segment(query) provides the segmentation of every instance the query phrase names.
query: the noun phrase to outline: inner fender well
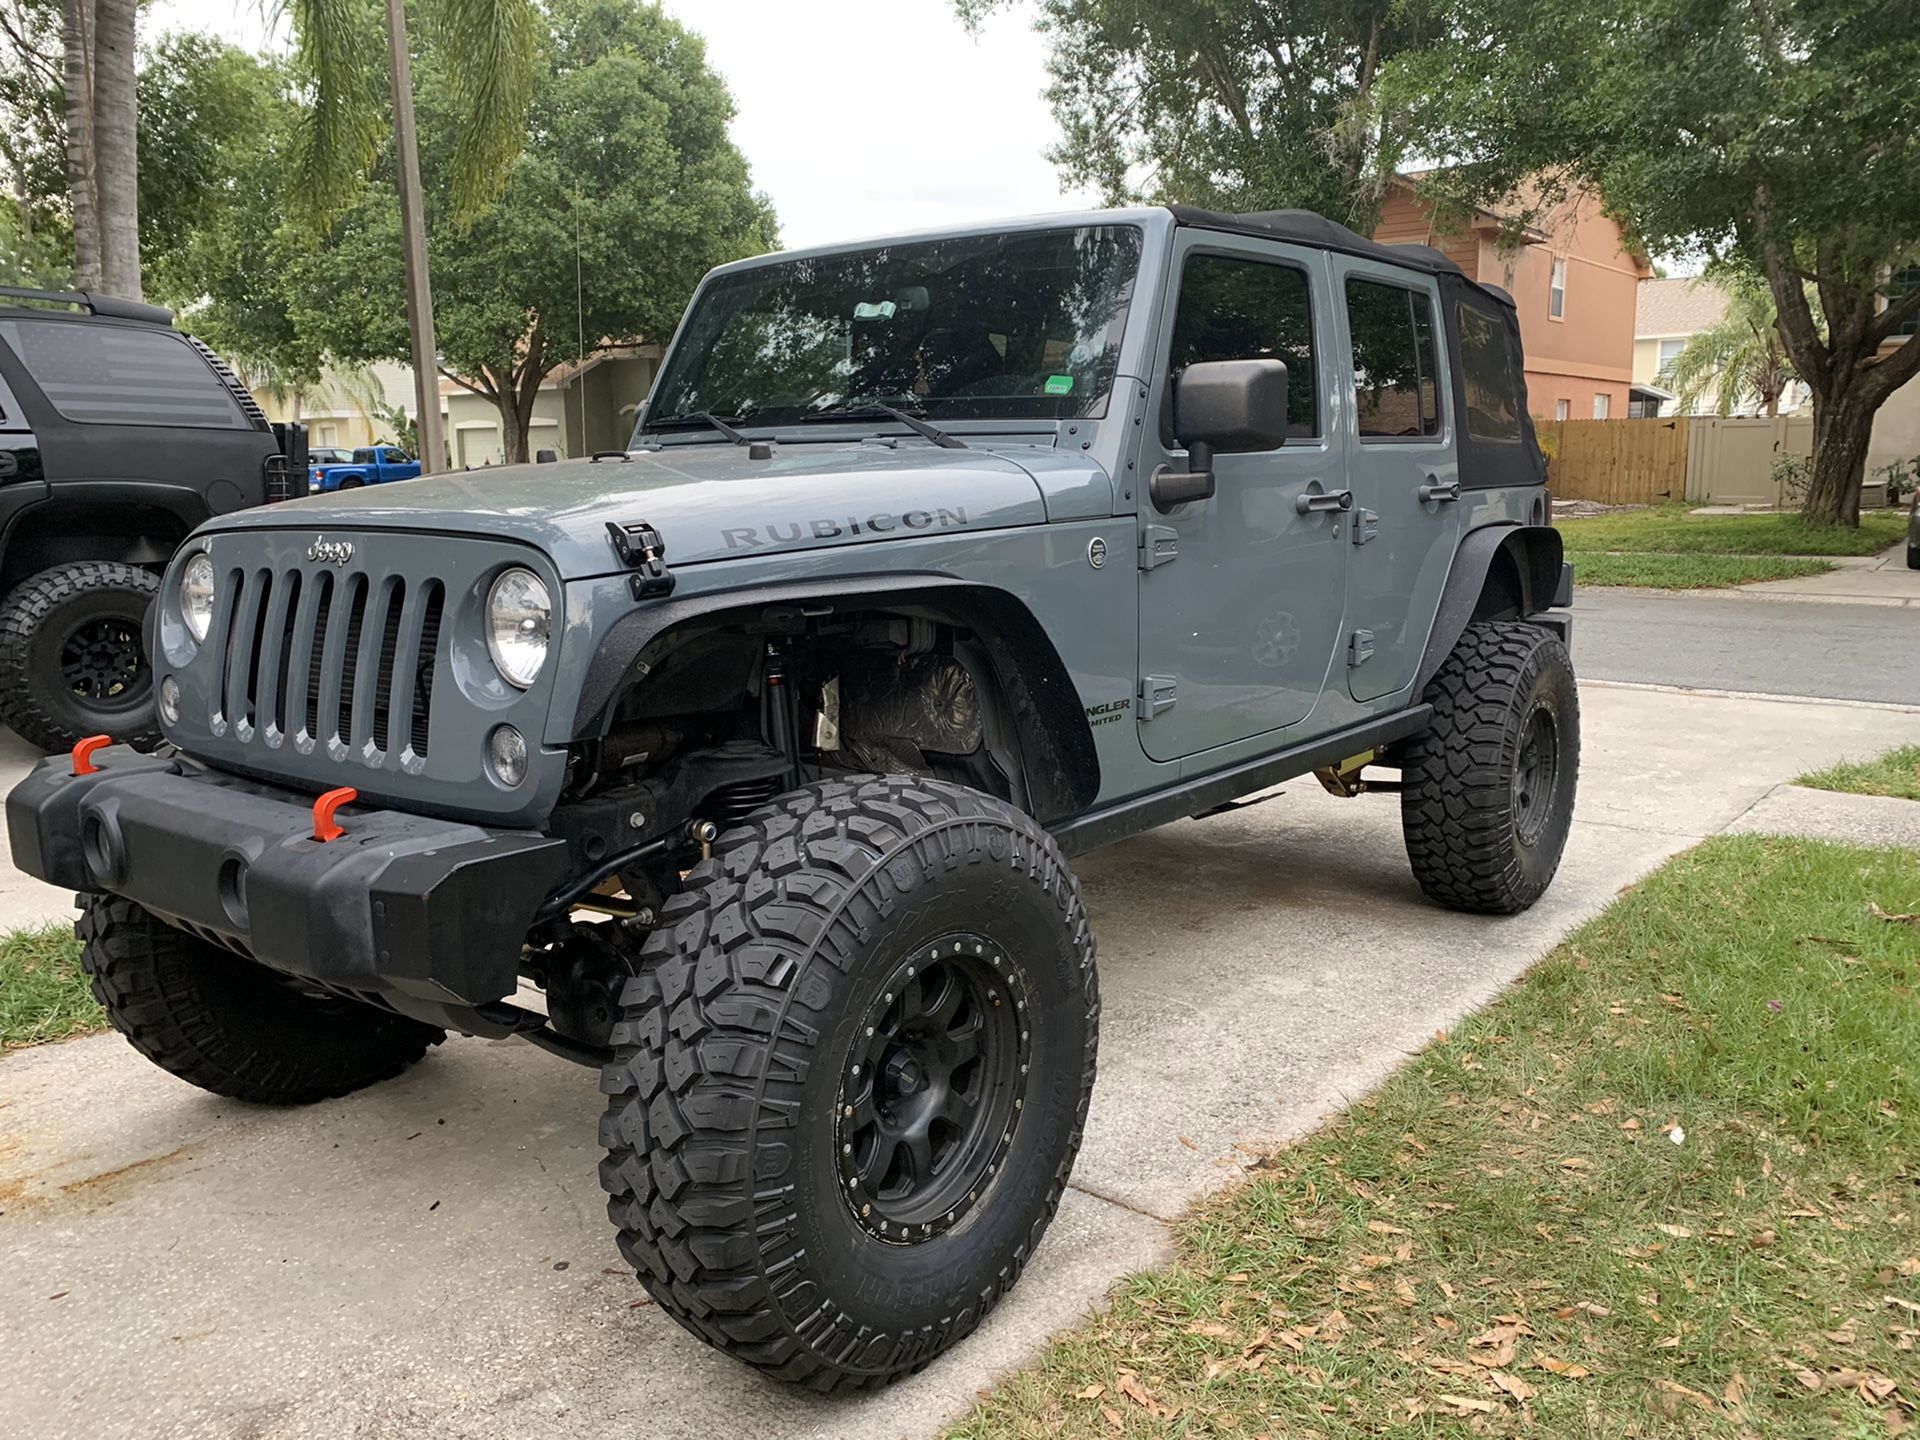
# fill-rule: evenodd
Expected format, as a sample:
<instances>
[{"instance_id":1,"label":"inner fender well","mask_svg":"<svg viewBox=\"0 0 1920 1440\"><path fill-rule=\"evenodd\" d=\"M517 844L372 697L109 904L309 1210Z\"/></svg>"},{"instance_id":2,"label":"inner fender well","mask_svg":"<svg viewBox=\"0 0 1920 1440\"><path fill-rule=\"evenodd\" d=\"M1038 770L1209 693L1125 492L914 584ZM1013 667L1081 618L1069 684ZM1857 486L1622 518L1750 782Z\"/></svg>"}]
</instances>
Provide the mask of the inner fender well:
<instances>
[{"instance_id":1,"label":"inner fender well","mask_svg":"<svg viewBox=\"0 0 1920 1440\"><path fill-rule=\"evenodd\" d=\"M935 576L904 576L821 584L783 585L689 597L633 612L611 627L589 666L582 689L574 739L603 737L637 686L643 689L651 673L640 664L660 647L685 645L690 636L779 608L888 611L938 620L971 631L990 662L994 704L1019 743L1033 816L1044 823L1084 810L1099 791L1099 769L1093 738L1071 677L1040 623L1022 601L1006 591Z\"/></svg>"}]
</instances>

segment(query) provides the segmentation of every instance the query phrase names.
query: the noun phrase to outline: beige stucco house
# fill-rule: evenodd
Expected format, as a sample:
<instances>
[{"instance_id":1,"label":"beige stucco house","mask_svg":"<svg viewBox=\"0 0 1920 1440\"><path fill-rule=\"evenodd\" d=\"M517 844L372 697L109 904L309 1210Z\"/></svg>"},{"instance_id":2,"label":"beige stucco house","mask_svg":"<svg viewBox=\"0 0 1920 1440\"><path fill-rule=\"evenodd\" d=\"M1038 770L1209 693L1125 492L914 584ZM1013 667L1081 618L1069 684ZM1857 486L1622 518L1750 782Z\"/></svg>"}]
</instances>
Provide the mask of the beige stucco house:
<instances>
[{"instance_id":1,"label":"beige stucco house","mask_svg":"<svg viewBox=\"0 0 1920 1440\"><path fill-rule=\"evenodd\" d=\"M1711 280L1680 277L1643 280L1638 291L1633 376L1635 386L1658 385L1660 372L1691 336L1712 326L1721 318L1728 302L1725 292ZM1877 413L1867 461L1867 476L1870 481L1879 468L1893 461L1920 458L1920 380L1914 380L1897 391ZM1779 408L1783 416L1808 412L1811 403L1807 387L1795 381L1784 394ZM1889 289L1900 294L1907 285L1920 284L1920 266L1895 276ZM1915 332L1915 322L1909 322L1902 334L1886 342L1889 350ZM1737 412L1744 415L1758 414L1757 406L1748 405ZM1669 400L1659 413L1673 415L1676 406Z\"/></svg>"},{"instance_id":2,"label":"beige stucco house","mask_svg":"<svg viewBox=\"0 0 1920 1440\"><path fill-rule=\"evenodd\" d=\"M660 347L652 344L606 346L579 364L570 362L549 373L536 396L529 436L529 455L550 449L558 459L625 447L631 433L635 410L648 394L660 357ZM309 446L355 448L394 438L377 411L383 406L413 416L416 412L413 376L409 367L382 363L360 372L327 375L317 389L298 397L263 390L257 397L271 420L301 419L309 426ZM499 415L491 401L443 378L438 387L449 461L455 468L503 464L505 451Z\"/></svg>"}]
</instances>

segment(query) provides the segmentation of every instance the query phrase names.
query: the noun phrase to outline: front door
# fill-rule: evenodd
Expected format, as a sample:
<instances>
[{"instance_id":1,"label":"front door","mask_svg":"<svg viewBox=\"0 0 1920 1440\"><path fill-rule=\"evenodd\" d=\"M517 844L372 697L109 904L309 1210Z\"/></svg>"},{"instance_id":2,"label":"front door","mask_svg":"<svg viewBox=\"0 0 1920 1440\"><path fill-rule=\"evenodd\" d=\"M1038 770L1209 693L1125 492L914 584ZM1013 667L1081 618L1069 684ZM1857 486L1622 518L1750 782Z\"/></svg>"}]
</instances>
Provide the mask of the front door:
<instances>
[{"instance_id":1,"label":"front door","mask_svg":"<svg viewBox=\"0 0 1920 1440\"><path fill-rule=\"evenodd\" d=\"M1416 273L1340 255L1333 260L1346 342L1341 374L1349 429L1348 474L1354 498L1352 556L1348 578L1347 686L1355 700L1371 700L1407 687L1414 678L1457 544L1459 476L1439 357L1447 353L1437 326L1438 295L1433 281Z\"/></svg>"},{"instance_id":2,"label":"front door","mask_svg":"<svg viewBox=\"0 0 1920 1440\"><path fill-rule=\"evenodd\" d=\"M1179 759L1296 724L1314 710L1341 639L1348 548L1341 511L1302 506L1303 500L1344 491L1345 444L1329 411L1325 337L1333 333L1327 256L1315 251L1182 229L1171 260L1177 280L1172 314L1161 316L1157 389L1146 422L1159 428L1142 447L1142 474L1163 463L1184 470L1187 458L1171 434L1170 385L1187 365L1203 361L1277 357L1289 370L1289 440L1276 451L1215 456L1215 496L1160 513L1141 486L1141 525L1139 734L1146 754L1161 762Z\"/></svg>"}]
</instances>

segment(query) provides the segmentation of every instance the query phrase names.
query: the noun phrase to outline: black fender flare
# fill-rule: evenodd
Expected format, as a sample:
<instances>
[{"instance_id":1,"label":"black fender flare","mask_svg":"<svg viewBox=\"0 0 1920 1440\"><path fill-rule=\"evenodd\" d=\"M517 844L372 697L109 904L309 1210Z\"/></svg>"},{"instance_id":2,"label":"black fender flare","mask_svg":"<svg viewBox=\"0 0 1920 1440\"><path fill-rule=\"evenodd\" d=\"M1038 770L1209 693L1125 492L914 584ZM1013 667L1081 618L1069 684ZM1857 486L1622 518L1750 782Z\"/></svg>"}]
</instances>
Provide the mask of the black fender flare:
<instances>
[{"instance_id":1,"label":"black fender flare","mask_svg":"<svg viewBox=\"0 0 1920 1440\"><path fill-rule=\"evenodd\" d=\"M1046 755L1028 755L1029 764L1044 770L1060 803L1088 804L1098 787L1097 752L1077 687L1043 626L1020 596L999 587L940 574L904 573L789 582L679 596L631 611L608 628L586 668L570 733L575 740L604 734L618 699L637 678L633 668L651 641L673 629L706 616L788 607L800 610L848 604L878 608L929 607L973 617L1020 729L1032 739L1033 730L1023 720L1035 721Z\"/></svg>"},{"instance_id":2,"label":"black fender flare","mask_svg":"<svg viewBox=\"0 0 1920 1440\"><path fill-rule=\"evenodd\" d=\"M1563 592L1564 552L1562 537L1553 526L1504 523L1469 530L1457 548L1416 677L1412 694L1420 696L1479 609L1489 574L1501 554L1507 556L1519 581L1521 617L1531 616L1571 601Z\"/></svg>"}]
</instances>

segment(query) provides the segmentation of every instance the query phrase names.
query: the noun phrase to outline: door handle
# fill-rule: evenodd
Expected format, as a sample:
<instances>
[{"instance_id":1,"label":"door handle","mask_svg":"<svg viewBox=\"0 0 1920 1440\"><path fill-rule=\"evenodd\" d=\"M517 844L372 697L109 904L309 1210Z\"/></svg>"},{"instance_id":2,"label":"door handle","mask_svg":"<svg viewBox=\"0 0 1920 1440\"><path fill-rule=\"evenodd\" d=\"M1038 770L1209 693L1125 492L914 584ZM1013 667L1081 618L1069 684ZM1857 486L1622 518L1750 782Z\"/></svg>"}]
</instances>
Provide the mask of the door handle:
<instances>
[{"instance_id":1,"label":"door handle","mask_svg":"<svg viewBox=\"0 0 1920 1440\"><path fill-rule=\"evenodd\" d=\"M1303 493L1296 498L1296 512L1302 515L1318 512L1347 511L1353 507L1354 499L1350 489L1327 493Z\"/></svg>"},{"instance_id":2,"label":"door handle","mask_svg":"<svg viewBox=\"0 0 1920 1440\"><path fill-rule=\"evenodd\" d=\"M1425 502L1452 503L1460 500L1461 486L1457 480L1446 484L1438 483L1436 476L1429 475L1426 483L1418 487L1417 494L1420 501Z\"/></svg>"}]
</instances>

